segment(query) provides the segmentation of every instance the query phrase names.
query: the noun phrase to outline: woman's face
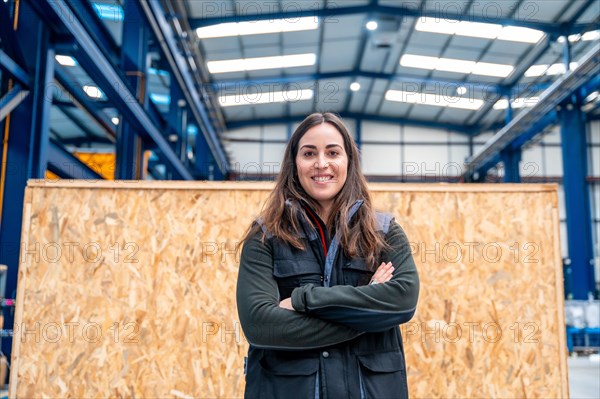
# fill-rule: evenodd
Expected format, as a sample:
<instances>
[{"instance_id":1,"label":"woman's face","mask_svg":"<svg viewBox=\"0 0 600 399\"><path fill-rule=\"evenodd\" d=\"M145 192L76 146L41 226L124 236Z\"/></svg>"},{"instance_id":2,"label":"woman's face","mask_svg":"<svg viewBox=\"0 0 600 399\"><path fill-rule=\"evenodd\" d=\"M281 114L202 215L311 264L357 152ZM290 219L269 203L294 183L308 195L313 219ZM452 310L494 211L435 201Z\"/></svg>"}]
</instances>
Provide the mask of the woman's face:
<instances>
[{"instance_id":1,"label":"woman's face","mask_svg":"<svg viewBox=\"0 0 600 399\"><path fill-rule=\"evenodd\" d=\"M300 183L304 190L327 211L332 203L334 198L340 191L346 182L348 165L348 157L345 151L343 138L340 132L332 125L328 123L323 123L309 129L299 141L296 163Z\"/></svg>"}]
</instances>

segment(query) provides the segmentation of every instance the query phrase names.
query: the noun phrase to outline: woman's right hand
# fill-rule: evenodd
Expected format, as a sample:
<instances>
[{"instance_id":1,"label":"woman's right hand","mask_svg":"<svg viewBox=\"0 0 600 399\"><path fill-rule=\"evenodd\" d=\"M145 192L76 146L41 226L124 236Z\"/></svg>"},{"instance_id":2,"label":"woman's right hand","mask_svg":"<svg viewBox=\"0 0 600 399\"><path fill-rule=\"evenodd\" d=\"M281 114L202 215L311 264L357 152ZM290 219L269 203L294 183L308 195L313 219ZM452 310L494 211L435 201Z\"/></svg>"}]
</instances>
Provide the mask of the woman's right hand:
<instances>
[{"instance_id":1,"label":"woman's right hand","mask_svg":"<svg viewBox=\"0 0 600 399\"><path fill-rule=\"evenodd\" d=\"M394 269L391 262L383 263L378 267L376 271L372 277L369 284L373 284L384 283L390 280L392 277Z\"/></svg>"}]
</instances>

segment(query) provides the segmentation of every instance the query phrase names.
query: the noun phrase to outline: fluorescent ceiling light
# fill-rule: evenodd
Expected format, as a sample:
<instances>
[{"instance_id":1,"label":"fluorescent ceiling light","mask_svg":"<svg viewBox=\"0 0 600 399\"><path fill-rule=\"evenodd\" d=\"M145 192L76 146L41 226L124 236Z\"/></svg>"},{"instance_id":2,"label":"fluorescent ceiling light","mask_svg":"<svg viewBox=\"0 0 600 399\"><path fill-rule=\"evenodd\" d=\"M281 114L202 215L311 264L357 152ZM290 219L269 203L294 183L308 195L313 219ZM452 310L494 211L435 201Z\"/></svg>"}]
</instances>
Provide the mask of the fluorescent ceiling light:
<instances>
[{"instance_id":1,"label":"fluorescent ceiling light","mask_svg":"<svg viewBox=\"0 0 600 399\"><path fill-rule=\"evenodd\" d=\"M369 21L368 23L367 21L366 27L368 30L373 31L377 29L378 27L378 23L375 21Z\"/></svg>"},{"instance_id":2,"label":"fluorescent ceiling light","mask_svg":"<svg viewBox=\"0 0 600 399\"><path fill-rule=\"evenodd\" d=\"M388 90L385 96L386 100L400 102L416 104L422 104L443 107L456 108L470 110L477 110L481 108L484 102L482 99L474 99L433 94L401 91L395 90Z\"/></svg>"},{"instance_id":3,"label":"fluorescent ceiling light","mask_svg":"<svg viewBox=\"0 0 600 399\"><path fill-rule=\"evenodd\" d=\"M124 17L124 12L122 7L116 4L107 4L91 3L100 18L111 21L123 21Z\"/></svg>"},{"instance_id":4,"label":"fluorescent ceiling light","mask_svg":"<svg viewBox=\"0 0 600 399\"><path fill-rule=\"evenodd\" d=\"M303 90L293 90L273 92L270 91L262 93L238 95L228 95L219 97L219 104L224 107L248 105L253 105L270 103L293 102L305 100L309 100L313 98L313 90L309 89Z\"/></svg>"},{"instance_id":5,"label":"fluorescent ceiling light","mask_svg":"<svg viewBox=\"0 0 600 399\"><path fill-rule=\"evenodd\" d=\"M520 108L527 107L531 107L538 103L540 97L531 97L527 98L517 98L511 101L511 108L515 109ZM497 110L504 110L508 108L508 99L500 99L494 104L493 108Z\"/></svg>"},{"instance_id":6,"label":"fluorescent ceiling light","mask_svg":"<svg viewBox=\"0 0 600 399\"><path fill-rule=\"evenodd\" d=\"M313 66L316 62L316 55L313 53L301 54L279 56L253 58L216 61L208 61L207 65L210 73L222 73L244 71L260 70L306 66Z\"/></svg>"},{"instance_id":7,"label":"fluorescent ceiling light","mask_svg":"<svg viewBox=\"0 0 600 399\"><path fill-rule=\"evenodd\" d=\"M118 117L113 117L111 120L114 125L118 125L120 121Z\"/></svg>"},{"instance_id":8,"label":"fluorescent ceiling light","mask_svg":"<svg viewBox=\"0 0 600 399\"><path fill-rule=\"evenodd\" d=\"M76 60L73 57L65 55L55 55L55 59L60 65L67 66L76 66L77 64Z\"/></svg>"},{"instance_id":9,"label":"fluorescent ceiling light","mask_svg":"<svg viewBox=\"0 0 600 399\"><path fill-rule=\"evenodd\" d=\"M359 83L357 82L353 82L350 86L350 90L354 92L359 91L361 87Z\"/></svg>"},{"instance_id":10,"label":"fluorescent ceiling light","mask_svg":"<svg viewBox=\"0 0 600 399\"><path fill-rule=\"evenodd\" d=\"M544 32L537 30L526 28L510 26L504 26L496 24L453 20L425 17L419 18L414 29L421 31L435 33L492 39L530 43L536 43L544 36Z\"/></svg>"},{"instance_id":11,"label":"fluorescent ceiling light","mask_svg":"<svg viewBox=\"0 0 600 399\"><path fill-rule=\"evenodd\" d=\"M103 93L98 87L89 85L86 85L82 87L84 91L89 97L96 99L100 99L104 97Z\"/></svg>"},{"instance_id":12,"label":"fluorescent ceiling light","mask_svg":"<svg viewBox=\"0 0 600 399\"><path fill-rule=\"evenodd\" d=\"M400 61L401 66L416 68L460 73L499 77L507 77L515 69L510 65L498 64L455 59L424 56L409 54L404 54Z\"/></svg>"},{"instance_id":13,"label":"fluorescent ceiling light","mask_svg":"<svg viewBox=\"0 0 600 399\"><path fill-rule=\"evenodd\" d=\"M203 27L196 29L196 33L200 39L263 34L312 30L318 29L318 18L312 17L304 17L295 19L277 19L261 21L257 21L225 23Z\"/></svg>"}]
</instances>

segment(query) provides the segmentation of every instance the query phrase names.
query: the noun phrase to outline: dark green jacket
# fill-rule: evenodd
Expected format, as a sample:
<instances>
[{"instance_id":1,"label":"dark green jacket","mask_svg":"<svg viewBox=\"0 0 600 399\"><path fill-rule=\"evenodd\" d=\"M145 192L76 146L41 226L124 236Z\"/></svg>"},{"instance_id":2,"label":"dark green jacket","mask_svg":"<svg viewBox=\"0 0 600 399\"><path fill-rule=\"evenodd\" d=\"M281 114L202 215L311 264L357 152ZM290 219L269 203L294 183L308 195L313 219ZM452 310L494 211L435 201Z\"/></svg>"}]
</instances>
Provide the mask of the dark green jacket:
<instances>
[{"instance_id":1,"label":"dark green jacket","mask_svg":"<svg viewBox=\"0 0 600 399\"><path fill-rule=\"evenodd\" d=\"M408 397L404 356L399 324L409 321L415 311L419 289L418 277L408 241L402 229L391 217L379 213L380 229L390 247L376 258L376 265L390 260L395 268L392 280L384 284L368 285L374 270L361 259L347 259L342 250L337 249L337 237L323 237L324 224L319 219L301 220L305 233L301 236L306 248L303 252L291 247L267 233L266 243L261 242L262 231L258 230L244 245L241 255L237 291L238 313L244 333L250 345L246 369L246 397L255 398L301 397L334 398ZM279 301L291 296L295 312L280 308ZM360 200L354 206L351 215L362 205Z\"/></svg>"}]
</instances>

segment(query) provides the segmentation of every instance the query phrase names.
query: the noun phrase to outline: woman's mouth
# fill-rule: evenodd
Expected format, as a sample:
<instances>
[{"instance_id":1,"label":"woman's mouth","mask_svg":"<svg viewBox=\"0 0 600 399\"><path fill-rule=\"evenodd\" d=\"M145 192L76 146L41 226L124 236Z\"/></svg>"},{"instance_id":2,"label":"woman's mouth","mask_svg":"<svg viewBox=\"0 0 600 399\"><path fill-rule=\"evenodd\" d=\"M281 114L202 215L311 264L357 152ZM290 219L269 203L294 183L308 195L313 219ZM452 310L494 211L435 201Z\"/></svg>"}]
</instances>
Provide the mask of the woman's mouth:
<instances>
[{"instance_id":1,"label":"woman's mouth","mask_svg":"<svg viewBox=\"0 0 600 399\"><path fill-rule=\"evenodd\" d=\"M329 181L333 179L333 176L331 175L317 175L312 177L313 180L318 183L324 183Z\"/></svg>"}]
</instances>

